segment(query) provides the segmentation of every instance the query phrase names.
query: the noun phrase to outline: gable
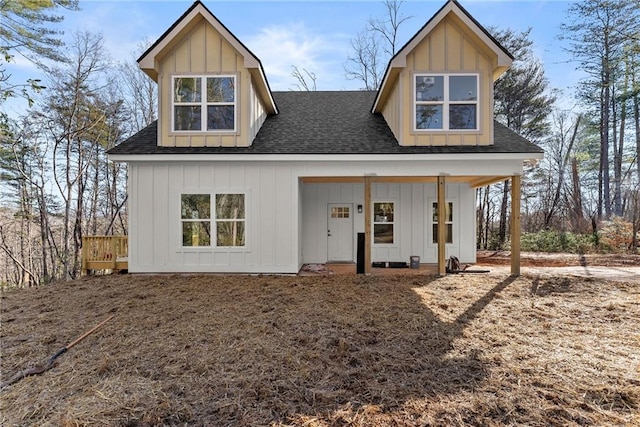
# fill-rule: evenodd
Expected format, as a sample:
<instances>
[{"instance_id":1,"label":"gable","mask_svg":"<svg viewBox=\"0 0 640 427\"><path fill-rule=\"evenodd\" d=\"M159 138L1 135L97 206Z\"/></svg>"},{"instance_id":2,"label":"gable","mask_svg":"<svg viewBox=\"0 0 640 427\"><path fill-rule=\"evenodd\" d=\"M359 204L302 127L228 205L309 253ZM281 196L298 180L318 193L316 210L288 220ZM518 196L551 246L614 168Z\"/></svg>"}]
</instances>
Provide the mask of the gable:
<instances>
[{"instance_id":1,"label":"gable","mask_svg":"<svg viewBox=\"0 0 640 427\"><path fill-rule=\"evenodd\" d=\"M485 145L493 143L493 81L511 65L512 57L455 0L449 0L390 61L373 105L372 111L383 115L401 145ZM418 124L419 106L416 92L419 76L442 80L445 87L449 89L449 81L462 78L453 76L466 76L476 82L475 99L469 107L474 114L471 129L450 129L449 110L453 108L448 102L448 90L444 89L442 102L432 108L439 108L442 116L439 129L423 129Z\"/></svg>"},{"instance_id":2,"label":"gable","mask_svg":"<svg viewBox=\"0 0 640 427\"><path fill-rule=\"evenodd\" d=\"M268 113L277 115L278 111L259 59L250 51L200 2L196 1L138 60L140 68L158 83L159 121L158 146L250 146ZM208 84L225 84L230 95L223 100L225 104L211 104L207 90ZM189 82L189 88L197 84L199 93L205 94L189 100L178 94L177 84L181 84L177 78ZM210 122L215 113L222 118L224 126L218 128L218 122ZM197 109L197 117L192 113Z\"/></svg>"}]
</instances>

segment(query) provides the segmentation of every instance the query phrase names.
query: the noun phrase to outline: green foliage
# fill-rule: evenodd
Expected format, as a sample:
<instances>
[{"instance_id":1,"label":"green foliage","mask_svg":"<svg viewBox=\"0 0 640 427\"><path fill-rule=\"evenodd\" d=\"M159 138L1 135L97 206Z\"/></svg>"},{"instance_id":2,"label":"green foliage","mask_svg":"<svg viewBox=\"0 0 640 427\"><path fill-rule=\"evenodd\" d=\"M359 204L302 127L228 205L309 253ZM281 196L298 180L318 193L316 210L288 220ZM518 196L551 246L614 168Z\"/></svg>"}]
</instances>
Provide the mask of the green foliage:
<instances>
[{"instance_id":1,"label":"green foliage","mask_svg":"<svg viewBox=\"0 0 640 427\"><path fill-rule=\"evenodd\" d=\"M521 237L521 247L522 251L533 252L545 252L556 253L560 252L571 253L584 253L593 252L595 249L594 235L575 234L570 232L563 232L551 230L544 230L536 233L523 233Z\"/></svg>"},{"instance_id":2,"label":"green foliage","mask_svg":"<svg viewBox=\"0 0 640 427\"><path fill-rule=\"evenodd\" d=\"M495 106L494 113L497 119L513 130L530 139L539 140L547 134L549 129L548 117L556 100L555 96L551 93L548 80L541 62L534 57L532 49L533 42L529 38L531 29L517 33L511 29L501 30L490 28L494 36L514 57L514 62L510 69L496 81L494 86L495 98Z\"/></svg>"},{"instance_id":3,"label":"green foliage","mask_svg":"<svg viewBox=\"0 0 640 427\"><path fill-rule=\"evenodd\" d=\"M16 54L23 56L38 66L42 66L45 59L62 63L66 60L60 49L63 43L59 36L63 32L46 27L50 24L60 23L64 17L50 12L61 9L78 10L78 0L0 0L0 105L9 97L21 96L28 100L30 107L33 101L30 96L31 91L38 92L44 88L38 79L30 79L23 83L13 84L9 82L11 75L7 73L5 65L13 61Z\"/></svg>"}]
</instances>

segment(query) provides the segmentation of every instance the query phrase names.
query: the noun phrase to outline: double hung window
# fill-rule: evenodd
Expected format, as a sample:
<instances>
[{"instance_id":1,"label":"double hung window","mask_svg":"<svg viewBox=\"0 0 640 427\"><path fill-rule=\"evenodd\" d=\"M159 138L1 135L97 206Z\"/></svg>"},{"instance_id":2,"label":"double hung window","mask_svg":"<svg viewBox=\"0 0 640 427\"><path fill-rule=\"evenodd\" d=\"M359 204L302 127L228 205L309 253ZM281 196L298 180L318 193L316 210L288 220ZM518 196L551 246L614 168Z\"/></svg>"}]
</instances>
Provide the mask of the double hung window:
<instances>
[{"instance_id":1,"label":"double hung window","mask_svg":"<svg viewBox=\"0 0 640 427\"><path fill-rule=\"evenodd\" d=\"M478 74L446 74L442 75L422 74L416 74L414 83L415 130L478 130Z\"/></svg>"},{"instance_id":2,"label":"double hung window","mask_svg":"<svg viewBox=\"0 0 640 427\"><path fill-rule=\"evenodd\" d=\"M394 244L394 213L395 207L394 202L375 202L373 212L374 216L373 227L373 244Z\"/></svg>"},{"instance_id":3,"label":"double hung window","mask_svg":"<svg viewBox=\"0 0 640 427\"><path fill-rule=\"evenodd\" d=\"M448 201L445 205L445 214L444 218L445 234L445 243L449 244L453 244L453 203ZM438 203L433 201L432 206L432 241L434 244L438 243Z\"/></svg>"},{"instance_id":4,"label":"double hung window","mask_svg":"<svg viewBox=\"0 0 640 427\"><path fill-rule=\"evenodd\" d=\"M246 220L245 201L245 193L220 193L215 195L207 194L181 194L182 246L187 247L241 247L245 246L246 238L245 224ZM212 210L212 201L216 202ZM212 230L216 231L212 238Z\"/></svg>"},{"instance_id":5,"label":"double hung window","mask_svg":"<svg viewBox=\"0 0 640 427\"><path fill-rule=\"evenodd\" d=\"M187 131L213 132L220 131L234 131L236 127L236 101L237 97L236 90L236 76L173 76L173 130L178 132Z\"/></svg>"}]
</instances>

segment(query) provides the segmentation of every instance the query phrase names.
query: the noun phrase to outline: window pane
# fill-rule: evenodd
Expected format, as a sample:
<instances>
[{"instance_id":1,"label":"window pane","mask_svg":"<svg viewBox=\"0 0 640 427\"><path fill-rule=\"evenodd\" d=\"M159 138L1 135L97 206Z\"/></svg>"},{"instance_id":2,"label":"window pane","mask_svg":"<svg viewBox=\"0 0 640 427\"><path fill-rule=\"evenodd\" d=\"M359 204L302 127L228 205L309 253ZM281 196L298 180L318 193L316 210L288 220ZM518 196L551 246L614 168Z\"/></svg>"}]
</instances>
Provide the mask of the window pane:
<instances>
[{"instance_id":1,"label":"window pane","mask_svg":"<svg viewBox=\"0 0 640 427\"><path fill-rule=\"evenodd\" d=\"M186 221L182 223L183 246L211 246L210 231L210 222L206 221Z\"/></svg>"},{"instance_id":2,"label":"window pane","mask_svg":"<svg viewBox=\"0 0 640 427\"><path fill-rule=\"evenodd\" d=\"M394 202L386 202L382 203L378 203L374 203L374 222L394 222Z\"/></svg>"},{"instance_id":3,"label":"window pane","mask_svg":"<svg viewBox=\"0 0 640 427\"><path fill-rule=\"evenodd\" d=\"M235 128L234 121L235 106L207 106L207 130L232 130Z\"/></svg>"},{"instance_id":4,"label":"window pane","mask_svg":"<svg viewBox=\"0 0 640 427\"><path fill-rule=\"evenodd\" d=\"M477 94L477 76L451 76L449 80L449 97L450 101L475 101L478 99Z\"/></svg>"},{"instance_id":5,"label":"window pane","mask_svg":"<svg viewBox=\"0 0 640 427\"><path fill-rule=\"evenodd\" d=\"M443 101L444 97L444 76L416 76L416 101Z\"/></svg>"},{"instance_id":6,"label":"window pane","mask_svg":"<svg viewBox=\"0 0 640 427\"><path fill-rule=\"evenodd\" d=\"M202 98L201 95L201 78L182 77L174 79L174 102L200 102Z\"/></svg>"},{"instance_id":7,"label":"window pane","mask_svg":"<svg viewBox=\"0 0 640 427\"><path fill-rule=\"evenodd\" d=\"M219 221L217 224L217 246L245 246L245 223L242 221Z\"/></svg>"},{"instance_id":8,"label":"window pane","mask_svg":"<svg viewBox=\"0 0 640 427\"><path fill-rule=\"evenodd\" d=\"M245 194L216 194L216 219L245 219Z\"/></svg>"},{"instance_id":9,"label":"window pane","mask_svg":"<svg viewBox=\"0 0 640 427\"><path fill-rule=\"evenodd\" d=\"M394 242L394 224L374 224L374 243L379 244L390 244Z\"/></svg>"},{"instance_id":10,"label":"window pane","mask_svg":"<svg viewBox=\"0 0 640 427\"><path fill-rule=\"evenodd\" d=\"M332 207L331 210L331 218L349 218L350 212L350 211L349 207Z\"/></svg>"},{"instance_id":11,"label":"window pane","mask_svg":"<svg viewBox=\"0 0 640 427\"><path fill-rule=\"evenodd\" d=\"M458 104L449 106L449 129L476 129L476 105Z\"/></svg>"},{"instance_id":12,"label":"window pane","mask_svg":"<svg viewBox=\"0 0 640 427\"><path fill-rule=\"evenodd\" d=\"M416 105L416 129L442 129L442 105Z\"/></svg>"},{"instance_id":13,"label":"window pane","mask_svg":"<svg viewBox=\"0 0 640 427\"><path fill-rule=\"evenodd\" d=\"M453 204L452 202L448 202L445 206L445 222L452 222L453 220ZM438 204L437 202L433 202L432 207L433 217L432 221L437 223L438 219Z\"/></svg>"},{"instance_id":14,"label":"window pane","mask_svg":"<svg viewBox=\"0 0 640 427\"><path fill-rule=\"evenodd\" d=\"M217 77L215 78L207 78L207 102L234 102L235 86L233 77Z\"/></svg>"},{"instance_id":15,"label":"window pane","mask_svg":"<svg viewBox=\"0 0 640 427\"><path fill-rule=\"evenodd\" d=\"M445 239L445 243L449 243L449 244L453 243L453 225L451 224L446 224L445 229L446 236ZM432 227L432 240L433 244L438 243L438 224L433 224Z\"/></svg>"},{"instance_id":16,"label":"window pane","mask_svg":"<svg viewBox=\"0 0 640 427\"><path fill-rule=\"evenodd\" d=\"M210 219L210 194L183 194L181 197L181 219Z\"/></svg>"},{"instance_id":17,"label":"window pane","mask_svg":"<svg viewBox=\"0 0 640 427\"><path fill-rule=\"evenodd\" d=\"M201 130L201 107L197 106L174 106L174 130Z\"/></svg>"}]
</instances>

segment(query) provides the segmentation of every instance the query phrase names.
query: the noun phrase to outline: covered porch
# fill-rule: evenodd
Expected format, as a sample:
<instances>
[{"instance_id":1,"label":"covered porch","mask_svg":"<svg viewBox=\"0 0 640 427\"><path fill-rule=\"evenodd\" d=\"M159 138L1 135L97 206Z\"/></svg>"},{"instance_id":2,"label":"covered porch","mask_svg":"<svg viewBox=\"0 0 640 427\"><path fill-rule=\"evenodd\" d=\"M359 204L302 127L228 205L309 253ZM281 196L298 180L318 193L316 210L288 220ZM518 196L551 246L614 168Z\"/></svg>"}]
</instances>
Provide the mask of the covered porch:
<instances>
[{"instance_id":1,"label":"covered porch","mask_svg":"<svg viewBox=\"0 0 640 427\"><path fill-rule=\"evenodd\" d=\"M446 225L445 221L446 197L446 187L447 183L460 184L467 184L470 188L475 189L494 183L507 180L511 180L511 226L510 230L511 250L511 274L515 276L520 275L520 217L521 181L521 175L462 176L455 176L443 174L438 176L381 176L374 174L366 174L362 176L312 176L299 178L302 184L360 184L364 189L363 202L364 216L364 274L373 274L374 270L372 265L373 213L372 185L381 183L388 184L407 184L423 183L433 184L437 189L437 264L434 264L436 273L442 276L446 275Z\"/></svg>"}]
</instances>

